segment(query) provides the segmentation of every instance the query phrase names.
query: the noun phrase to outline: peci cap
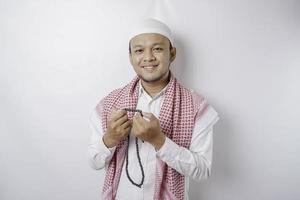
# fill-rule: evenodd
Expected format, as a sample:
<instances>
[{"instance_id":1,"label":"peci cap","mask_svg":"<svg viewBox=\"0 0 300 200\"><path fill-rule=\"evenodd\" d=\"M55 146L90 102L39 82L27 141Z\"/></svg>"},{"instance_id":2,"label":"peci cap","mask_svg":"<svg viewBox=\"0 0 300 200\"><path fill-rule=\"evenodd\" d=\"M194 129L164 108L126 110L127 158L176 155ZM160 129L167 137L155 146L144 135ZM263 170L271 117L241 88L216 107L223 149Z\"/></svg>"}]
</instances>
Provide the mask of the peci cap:
<instances>
[{"instance_id":1,"label":"peci cap","mask_svg":"<svg viewBox=\"0 0 300 200\"><path fill-rule=\"evenodd\" d=\"M134 37L140 34L147 33L157 33L162 35L169 39L170 43L171 41L172 46L174 46L174 41L171 30L170 29L166 24L156 19L152 18L147 18L149 19L145 19L139 22L134 26L129 35L129 41Z\"/></svg>"}]
</instances>

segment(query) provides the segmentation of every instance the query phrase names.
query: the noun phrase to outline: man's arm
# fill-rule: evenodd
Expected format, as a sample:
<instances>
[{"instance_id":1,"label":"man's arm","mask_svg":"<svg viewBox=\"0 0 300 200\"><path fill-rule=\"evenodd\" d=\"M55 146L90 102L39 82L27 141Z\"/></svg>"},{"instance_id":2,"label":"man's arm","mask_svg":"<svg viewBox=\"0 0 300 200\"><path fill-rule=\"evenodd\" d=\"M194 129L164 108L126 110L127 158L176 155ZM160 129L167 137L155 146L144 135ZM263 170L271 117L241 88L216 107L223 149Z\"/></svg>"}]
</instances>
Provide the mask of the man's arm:
<instances>
[{"instance_id":1,"label":"man's arm","mask_svg":"<svg viewBox=\"0 0 300 200\"><path fill-rule=\"evenodd\" d=\"M107 148L103 141L103 132L101 120L96 111L97 110L93 110L93 111L90 118L90 124L92 131L92 135L90 140L90 144L88 146L88 158L90 166L94 169L101 169L107 166L109 163L114 153L115 149L115 147L111 148Z\"/></svg>"},{"instance_id":2,"label":"man's arm","mask_svg":"<svg viewBox=\"0 0 300 200\"><path fill-rule=\"evenodd\" d=\"M168 165L180 173L195 180L207 179L210 174L212 159L213 135L213 125L217 122L219 118L217 114L213 108L209 107L202 117L196 121L191 142L190 148L188 149L180 146L173 142L173 141L167 137L163 145L157 152L157 156Z\"/></svg>"}]
</instances>

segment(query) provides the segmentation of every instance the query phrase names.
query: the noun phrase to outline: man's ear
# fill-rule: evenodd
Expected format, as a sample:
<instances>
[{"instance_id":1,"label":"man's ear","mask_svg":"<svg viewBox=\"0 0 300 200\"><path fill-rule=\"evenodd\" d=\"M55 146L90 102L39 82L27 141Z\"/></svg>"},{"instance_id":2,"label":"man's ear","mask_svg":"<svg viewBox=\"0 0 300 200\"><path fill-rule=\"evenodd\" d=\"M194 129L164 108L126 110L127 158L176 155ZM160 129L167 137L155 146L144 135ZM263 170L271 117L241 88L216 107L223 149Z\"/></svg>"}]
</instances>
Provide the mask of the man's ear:
<instances>
[{"instance_id":1,"label":"man's ear","mask_svg":"<svg viewBox=\"0 0 300 200\"><path fill-rule=\"evenodd\" d=\"M132 66L133 66L132 54L130 52L129 54L129 59Z\"/></svg>"},{"instance_id":2,"label":"man's ear","mask_svg":"<svg viewBox=\"0 0 300 200\"><path fill-rule=\"evenodd\" d=\"M176 56L176 49L177 48L173 47L170 52L170 62L173 62L175 60Z\"/></svg>"}]
</instances>

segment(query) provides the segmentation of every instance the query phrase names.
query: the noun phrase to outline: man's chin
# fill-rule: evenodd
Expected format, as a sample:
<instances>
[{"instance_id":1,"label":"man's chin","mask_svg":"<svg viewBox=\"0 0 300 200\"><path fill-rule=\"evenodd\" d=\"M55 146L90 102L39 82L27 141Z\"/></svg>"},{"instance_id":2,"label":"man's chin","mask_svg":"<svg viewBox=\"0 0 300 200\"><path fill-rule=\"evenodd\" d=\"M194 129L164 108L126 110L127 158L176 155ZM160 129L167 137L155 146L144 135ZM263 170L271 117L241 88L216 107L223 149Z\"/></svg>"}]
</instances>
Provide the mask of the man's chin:
<instances>
[{"instance_id":1,"label":"man's chin","mask_svg":"<svg viewBox=\"0 0 300 200\"><path fill-rule=\"evenodd\" d=\"M147 83L157 83L162 81L167 78L168 78L169 72L169 70L167 73L163 74L148 74L148 76L144 74L140 74L138 75L141 80Z\"/></svg>"},{"instance_id":2,"label":"man's chin","mask_svg":"<svg viewBox=\"0 0 300 200\"><path fill-rule=\"evenodd\" d=\"M158 82L163 78L161 77L151 77L139 76L141 80L147 83L154 83Z\"/></svg>"}]
</instances>

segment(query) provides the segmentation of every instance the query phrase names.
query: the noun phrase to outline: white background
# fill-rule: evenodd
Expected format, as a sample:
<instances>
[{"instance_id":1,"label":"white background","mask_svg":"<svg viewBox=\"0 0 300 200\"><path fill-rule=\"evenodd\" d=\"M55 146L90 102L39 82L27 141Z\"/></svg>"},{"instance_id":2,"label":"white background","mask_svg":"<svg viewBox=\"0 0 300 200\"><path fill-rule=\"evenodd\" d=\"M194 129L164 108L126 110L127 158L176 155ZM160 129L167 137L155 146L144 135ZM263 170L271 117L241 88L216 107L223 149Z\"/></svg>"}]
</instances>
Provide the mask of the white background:
<instances>
[{"instance_id":1,"label":"white background","mask_svg":"<svg viewBox=\"0 0 300 200\"><path fill-rule=\"evenodd\" d=\"M91 132L88 122L90 113L100 99L110 91L125 84L133 78L134 72L128 61L128 40L127 36L131 22L143 17L157 17L169 24L175 35L178 56L172 68L175 74L184 85L203 94L219 113L221 118L215 128L214 137L214 158L211 178L206 181L191 184L190 199L219 200L294 200L299 199L300 171L299 147L300 137L300 78L300 2L295 0L243 0L203 0L199 1L165 0L150 1L134 0L113 1L87 0L0 0L0 200L99 200L104 172L93 170L89 167L86 154L87 146Z\"/></svg>"}]
</instances>

